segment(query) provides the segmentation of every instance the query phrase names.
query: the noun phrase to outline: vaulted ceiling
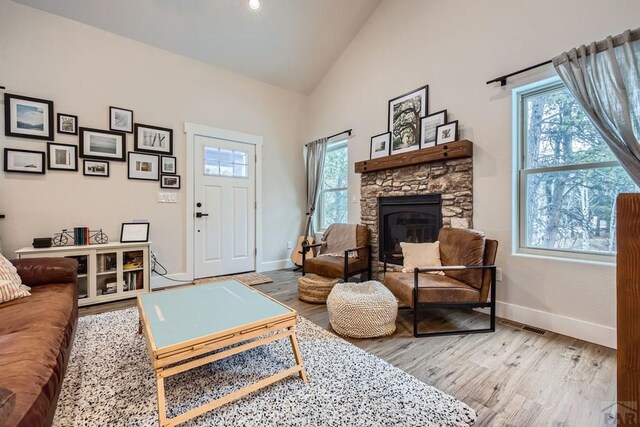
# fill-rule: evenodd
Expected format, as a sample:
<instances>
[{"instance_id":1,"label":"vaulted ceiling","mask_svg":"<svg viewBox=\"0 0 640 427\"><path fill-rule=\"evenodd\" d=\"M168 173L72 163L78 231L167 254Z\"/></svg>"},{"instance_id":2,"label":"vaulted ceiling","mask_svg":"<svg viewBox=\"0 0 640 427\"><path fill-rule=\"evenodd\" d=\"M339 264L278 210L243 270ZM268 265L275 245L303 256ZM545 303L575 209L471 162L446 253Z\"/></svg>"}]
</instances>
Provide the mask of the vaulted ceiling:
<instances>
[{"instance_id":1,"label":"vaulted ceiling","mask_svg":"<svg viewBox=\"0 0 640 427\"><path fill-rule=\"evenodd\" d=\"M96 0L13 0L19 3L62 16L150 45L183 55L271 84L305 94L312 91L382 0L261 0L262 6L256 11L249 9L247 0Z\"/></svg>"}]
</instances>

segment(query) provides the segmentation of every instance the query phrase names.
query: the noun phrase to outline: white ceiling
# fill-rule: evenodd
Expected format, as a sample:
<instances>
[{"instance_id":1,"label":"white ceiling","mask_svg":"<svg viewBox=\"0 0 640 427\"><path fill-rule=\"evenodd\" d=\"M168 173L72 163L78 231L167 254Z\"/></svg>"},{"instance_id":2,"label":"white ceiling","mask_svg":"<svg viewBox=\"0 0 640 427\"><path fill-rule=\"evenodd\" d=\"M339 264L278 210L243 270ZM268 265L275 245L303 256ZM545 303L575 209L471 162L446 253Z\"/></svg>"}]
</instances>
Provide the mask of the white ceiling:
<instances>
[{"instance_id":1,"label":"white ceiling","mask_svg":"<svg viewBox=\"0 0 640 427\"><path fill-rule=\"evenodd\" d=\"M13 1L62 16L132 39L245 75L255 79L306 94L312 91L382 0L262 0L262 7L257 11L250 10L247 0L15 0Z\"/></svg>"}]
</instances>

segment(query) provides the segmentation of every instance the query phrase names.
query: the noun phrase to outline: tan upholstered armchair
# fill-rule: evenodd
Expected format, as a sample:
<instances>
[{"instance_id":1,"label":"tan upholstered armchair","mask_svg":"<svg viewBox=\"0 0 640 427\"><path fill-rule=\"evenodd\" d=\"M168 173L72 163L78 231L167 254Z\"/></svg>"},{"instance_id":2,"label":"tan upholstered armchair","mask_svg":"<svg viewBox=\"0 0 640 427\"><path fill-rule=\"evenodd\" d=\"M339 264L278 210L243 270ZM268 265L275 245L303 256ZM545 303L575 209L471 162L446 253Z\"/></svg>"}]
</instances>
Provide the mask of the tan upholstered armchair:
<instances>
[{"instance_id":1,"label":"tan upholstered armchair","mask_svg":"<svg viewBox=\"0 0 640 427\"><path fill-rule=\"evenodd\" d=\"M426 336L449 335L466 333L495 332L495 293L496 271L495 262L498 244L495 240L486 239L484 233L475 230L444 228L439 233L441 267L419 267L410 272L386 272L386 259L384 268L385 274L384 283L398 299L413 309L413 321L414 337ZM418 311L428 309L457 308L486 308L490 308L490 327L482 329L460 330L442 332L418 333ZM443 271L444 275L427 274L430 271Z\"/></svg>"},{"instance_id":2,"label":"tan upholstered armchair","mask_svg":"<svg viewBox=\"0 0 640 427\"><path fill-rule=\"evenodd\" d=\"M325 232L321 243L304 246L302 251L302 274L312 273L322 276L342 279L347 282L349 277L367 272L368 280L371 280L371 250L369 229L365 225L339 224L332 224ZM308 258L307 254L312 250L317 251L319 256ZM352 247L342 247L341 242L352 242ZM337 249L330 245L338 241ZM353 236L344 236L348 233L353 233ZM339 251L340 255L334 254Z\"/></svg>"}]
</instances>

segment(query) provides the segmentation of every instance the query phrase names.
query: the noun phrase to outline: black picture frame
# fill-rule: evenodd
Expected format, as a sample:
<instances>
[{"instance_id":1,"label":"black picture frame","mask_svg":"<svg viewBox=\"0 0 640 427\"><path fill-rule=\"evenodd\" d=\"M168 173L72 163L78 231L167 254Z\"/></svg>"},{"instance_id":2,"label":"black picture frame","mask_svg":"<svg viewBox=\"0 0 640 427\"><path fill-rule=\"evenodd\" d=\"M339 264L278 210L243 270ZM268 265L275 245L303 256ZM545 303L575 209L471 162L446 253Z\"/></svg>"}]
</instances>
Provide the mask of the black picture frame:
<instances>
[{"instance_id":1,"label":"black picture frame","mask_svg":"<svg viewBox=\"0 0 640 427\"><path fill-rule=\"evenodd\" d=\"M160 181L160 156L155 154L128 152L127 159L128 179L134 180L155 181ZM145 160L152 163L152 169L155 162L155 170L145 171L132 169L134 162L141 161ZM139 160L135 158L139 156Z\"/></svg>"},{"instance_id":2,"label":"black picture frame","mask_svg":"<svg viewBox=\"0 0 640 427\"><path fill-rule=\"evenodd\" d=\"M28 150L8 148L4 148L4 172L17 173L36 174L40 175L45 174L45 152L32 150ZM9 163L9 152L30 153L39 155L40 159L39 161L40 165L39 170L36 168L36 170L22 169L11 169Z\"/></svg>"},{"instance_id":3,"label":"black picture frame","mask_svg":"<svg viewBox=\"0 0 640 427\"><path fill-rule=\"evenodd\" d=\"M380 134L372 136L370 142L370 159L380 158L383 157L388 156L390 152L390 148L391 136L390 132L385 132ZM374 143L378 140L383 138L380 137L386 137L385 146L386 148L382 149L382 151L378 150L376 155L374 158ZM384 151L384 154L381 152Z\"/></svg>"},{"instance_id":4,"label":"black picture frame","mask_svg":"<svg viewBox=\"0 0 640 427\"><path fill-rule=\"evenodd\" d=\"M439 117L441 122L443 122L439 124L446 124L448 120L447 108L439 111L429 114L425 116L420 119L420 148L426 148L435 146L436 142L437 132L434 130L433 140L427 140L427 136L425 134L426 129L425 122ZM438 125L436 125L436 131Z\"/></svg>"},{"instance_id":5,"label":"black picture frame","mask_svg":"<svg viewBox=\"0 0 640 427\"><path fill-rule=\"evenodd\" d=\"M114 106L109 106L109 130L114 131L128 133L133 133L134 123L134 114L133 110L128 109ZM117 111L123 111L130 114L130 119L127 127L117 127L117 125L114 125L114 113Z\"/></svg>"},{"instance_id":6,"label":"black picture frame","mask_svg":"<svg viewBox=\"0 0 640 427\"><path fill-rule=\"evenodd\" d=\"M100 160L122 161L122 162L126 161L126 134L122 132L90 128L80 127L79 130L79 154L80 158ZM101 154L91 149L90 141L85 141L85 134L89 133L100 134L114 136L121 138L119 143L120 147L120 156L117 152L113 155Z\"/></svg>"},{"instance_id":7,"label":"black picture frame","mask_svg":"<svg viewBox=\"0 0 640 427\"><path fill-rule=\"evenodd\" d=\"M83 175L86 176L99 177L108 178L110 175L110 165L108 161L104 161L87 159L83 161ZM103 173L95 173L87 169L91 167L90 163L91 164L99 164L97 163L105 165L106 173L102 174Z\"/></svg>"},{"instance_id":8,"label":"black picture frame","mask_svg":"<svg viewBox=\"0 0 640 427\"><path fill-rule=\"evenodd\" d=\"M173 156L161 156L160 163L160 173L162 174L169 175L173 174L173 175L177 174L177 158ZM165 159L172 159L173 167L173 172L169 172L164 170L165 163Z\"/></svg>"},{"instance_id":9,"label":"black picture frame","mask_svg":"<svg viewBox=\"0 0 640 427\"><path fill-rule=\"evenodd\" d=\"M79 125L78 116L64 113L57 113L57 117L56 124L57 133L63 134L74 135L78 135L78 131ZM74 121L73 127L73 131L67 131L62 129L61 122L61 118L72 118Z\"/></svg>"},{"instance_id":10,"label":"black picture frame","mask_svg":"<svg viewBox=\"0 0 640 427\"><path fill-rule=\"evenodd\" d=\"M148 242L150 225L149 223L144 223L122 223L120 237L120 243L133 243ZM144 238L141 236L144 235Z\"/></svg>"},{"instance_id":11,"label":"black picture frame","mask_svg":"<svg viewBox=\"0 0 640 427\"><path fill-rule=\"evenodd\" d=\"M180 189L181 187L180 185L181 179L180 175L172 174L162 174L161 177L160 184L161 188L172 189ZM165 184L165 178L169 179L173 178L177 180L177 186L175 185L169 185Z\"/></svg>"},{"instance_id":12,"label":"black picture frame","mask_svg":"<svg viewBox=\"0 0 640 427\"><path fill-rule=\"evenodd\" d=\"M454 120L454 121L441 125L437 126L436 129L436 145L444 144L454 142L458 140L459 138L458 120ZM454 125L454 134L452 139L448 138L446 140L442 140L440 137L440 131L442 128L451 127L449 126Z\"/></svg>"},{"instance_id":13,"label":"black picture frame","mask_svg":"<svg viewBox=\"0 0 640 427\"><path fill-rule=\"evenodd\" d=\"M5 136L42 140L52 140L54 136L54 105L53 101L13 94L5 93L4 98L5 120ZM21 132L16 131L18 124L18 113L13 111L13 105L14 101L23 101L36 104L41 104L47 108L47 112L37 113L42 115L43 121L43 129L42 134L34 134L32 129L25 129ZM14 117L16 120L15 127L13 121ZM45 123L44 119L46 119L46 133L45 130ZM26 122L23 126L28 125ZM38 125L30 125L33 127Z\"/></svg>"},{"instance_id":14,"label":"black picture frame","mask_svg":"<svg viewBox=\"0 0 640 427\"><path fill-rule=\"evenodd\" d=\"M135 151L171 156L173 155L173 129L143 124L135 123L134 128L134 149ZM145 130L168 134L168 138L169 140L166 148L159 147L157 148L150 148L149 143L145 141L145 136L140 134L145 132ZM159 143L164 144L161 140Z\"/></svg>"},{"instance_id":15,"label":"black picture frame","mask_svg":"<svg viewBox=\"0 0 640 427\"><path fill-rule=\"evenodd\" d=\"M428 105L429 85L425 85L396 97L388 101L388 131L391 135L390 150L390 154L413 151L420 148L420 126L421 122L420 118L428 114ZM414 112L414 122L413 137L415 142L407 147L399 148L393 148L401 139L399 135L394 134L394 107L396 105L409 100L402 101L403 99L417 97L417 96L421 97L421 103L419 111Z\"/></svg>"},{"instance_id":16,"label":"black picture frame","mask_svg":"<svg viewBox=\"0 0 640 427\"><path fill-rule=\"evenodd\" d=\"M47 142L47 170L55 170L73 172L78 172L78 154L76 145L68 144L64 144L52 142ZM73 164L72 167L61 167L53 163L56 159L56 155L52 155L51 149L55 147L64 147L64 149L68 151L71 150L73 154L72 155Z\"/></svg>"}]
</instances>

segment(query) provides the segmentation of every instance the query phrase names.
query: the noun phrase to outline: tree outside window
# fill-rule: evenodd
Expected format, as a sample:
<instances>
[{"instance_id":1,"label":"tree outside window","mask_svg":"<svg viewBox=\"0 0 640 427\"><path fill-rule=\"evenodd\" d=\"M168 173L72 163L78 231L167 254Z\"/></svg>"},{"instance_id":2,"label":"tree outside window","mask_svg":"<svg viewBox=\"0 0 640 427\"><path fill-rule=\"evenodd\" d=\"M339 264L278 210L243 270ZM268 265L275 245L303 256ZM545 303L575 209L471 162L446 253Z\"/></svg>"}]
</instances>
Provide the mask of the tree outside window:
<instances>
[{"instance_id":1,"label":"tree outside window","mask_svg":"<svg viewBox=\"0 0 640 427\"><path fill-rule=\"evenodd\" d=\"M562 83L554 83L518 93L519 155L519 172L520 248L524 253L529 249L570 254L573 258L592 255L610 257L616 253L615 226L615 203L617 195L622 192L637 192L637 188L618 162L582 109Z\"/></svg>"},{"instance_id":2,"label":"tree outside window","mask_svg":"<svg viewBox=\"0 0 640 427\"><path fill-rule=\"evenodd\" d=\"M319 211L317 216L318 226L318 230L325 230L330 225L334 223L346 223L348 220L348 170L347 141L341 141L329 145L326 155L324 170L324 178L319 199Z\"/></svg>"}]
</instances>

